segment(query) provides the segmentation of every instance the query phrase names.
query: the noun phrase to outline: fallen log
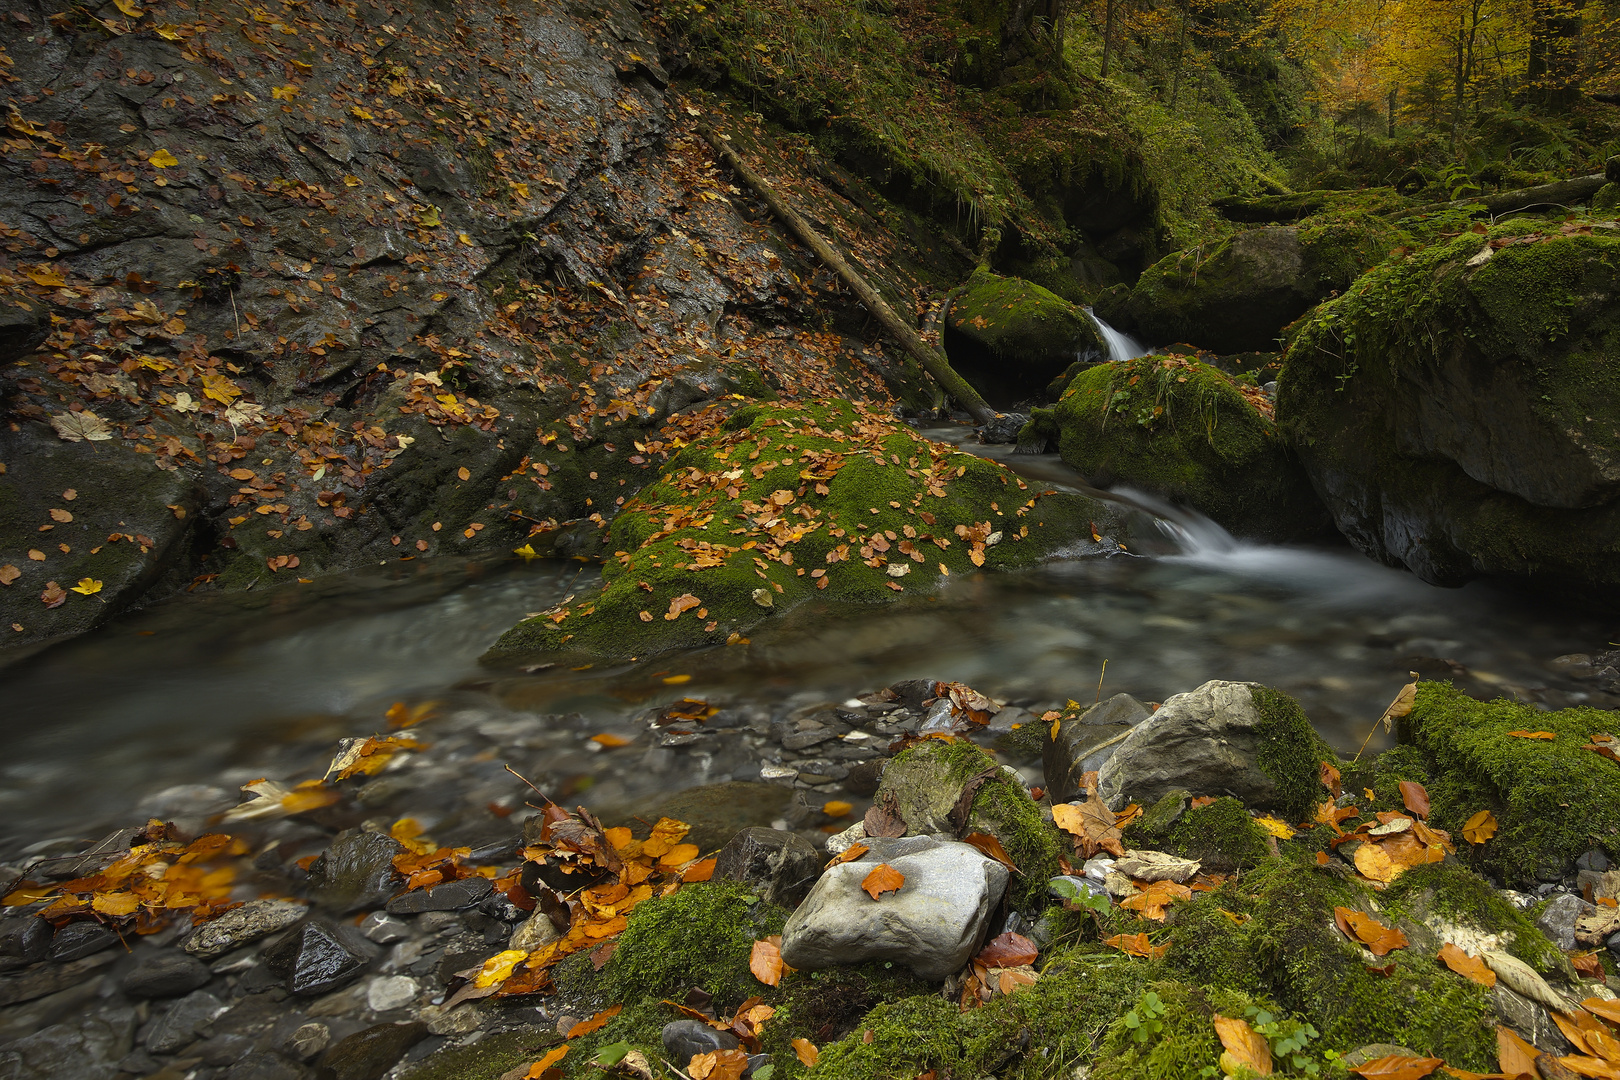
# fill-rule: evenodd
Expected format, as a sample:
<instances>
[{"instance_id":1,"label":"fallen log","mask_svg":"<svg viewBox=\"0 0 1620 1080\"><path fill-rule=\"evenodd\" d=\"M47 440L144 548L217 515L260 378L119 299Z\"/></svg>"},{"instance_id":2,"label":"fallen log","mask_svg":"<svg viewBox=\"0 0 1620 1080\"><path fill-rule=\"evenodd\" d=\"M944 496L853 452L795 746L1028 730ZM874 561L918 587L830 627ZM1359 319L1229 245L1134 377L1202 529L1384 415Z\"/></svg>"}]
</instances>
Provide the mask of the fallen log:
<instances>
[{"instance_id":1,"label":"fallen log","mask_svg":"<svg viewBox=\"0 0 1620 1080\"><path fill-rule=\"evenodd\" d=\"M1478 205L1493 218L1519 211L1545 207L1567 207L1577 203L1588 202L1608 180L1603 172L1517 190L1430 204L1390 213L1397 216L1407 216Z\"/></svg>"},{"instance_id":2,"label":"fallen log","mask_svg":"<svg viewBox=\"0 0 1620 1080\"><path fill-rule=\"evenodd\" d=\"M953 369L942 354L928 345L911 325L904 321L854 267L777 194L771 185L745 164L727 142L706 126L699 126L698 131L725 164L764 201L778 219L852 290L871 314L913 356L929 375L981 425L989 422L998 415L974 388Z\"/></svg>"}]
</instances>

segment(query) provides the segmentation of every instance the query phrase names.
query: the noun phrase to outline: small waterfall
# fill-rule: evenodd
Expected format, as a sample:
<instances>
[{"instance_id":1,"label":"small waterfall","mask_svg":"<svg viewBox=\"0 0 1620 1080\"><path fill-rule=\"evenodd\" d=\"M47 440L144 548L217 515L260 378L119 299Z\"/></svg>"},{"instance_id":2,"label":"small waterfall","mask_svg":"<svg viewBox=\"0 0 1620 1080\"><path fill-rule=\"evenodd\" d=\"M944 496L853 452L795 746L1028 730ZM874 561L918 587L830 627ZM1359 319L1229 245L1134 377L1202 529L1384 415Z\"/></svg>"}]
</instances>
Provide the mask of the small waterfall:
<instances>
[{"instance_id":1,"label":"small waterfall","mask_svg":"<svg viewBox=\"0 0 1620 1080\"><path fill-rule=\"evenodd\" d=\"M1088 308L1087 313L1096 325L1107 348L1109 361L1116 363L1131 360L1148 354L1149 350L1131 337L1113 328Z\"/></svg>"}]
</instances>

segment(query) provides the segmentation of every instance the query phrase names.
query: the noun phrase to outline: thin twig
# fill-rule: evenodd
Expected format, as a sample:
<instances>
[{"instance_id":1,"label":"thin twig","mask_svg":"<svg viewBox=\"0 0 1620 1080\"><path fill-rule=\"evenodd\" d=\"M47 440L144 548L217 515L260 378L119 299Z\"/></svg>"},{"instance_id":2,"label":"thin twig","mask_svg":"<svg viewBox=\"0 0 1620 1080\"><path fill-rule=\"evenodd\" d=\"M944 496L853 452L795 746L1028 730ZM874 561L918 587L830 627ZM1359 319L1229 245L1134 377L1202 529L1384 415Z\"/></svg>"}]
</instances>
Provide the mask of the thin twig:
<instances>
[{"instance_id":1,"label":"thin twig","mask_svg":"<svg viewBox=\"0 0 1620 1080\"><path fill-rule=\"evenodd\" d=\"M1106 672L1106 667L1109 659L1104 659L1098 681L1096 696L1094 700L1094 705L1100 702L1100 694Z\"/></svg>"},{"instance_id":2,"label":"thin twig","mask_svg":"<svg viewBox=\"0 0 1620 1080\"><path fill-rule=\"evenodd\" d=\"M553 800L534 784L511 768L509 764L503 766L505 770L515 776L538 794L543 799L549 804L555 805Z\"/></svg>"}]
</instances>

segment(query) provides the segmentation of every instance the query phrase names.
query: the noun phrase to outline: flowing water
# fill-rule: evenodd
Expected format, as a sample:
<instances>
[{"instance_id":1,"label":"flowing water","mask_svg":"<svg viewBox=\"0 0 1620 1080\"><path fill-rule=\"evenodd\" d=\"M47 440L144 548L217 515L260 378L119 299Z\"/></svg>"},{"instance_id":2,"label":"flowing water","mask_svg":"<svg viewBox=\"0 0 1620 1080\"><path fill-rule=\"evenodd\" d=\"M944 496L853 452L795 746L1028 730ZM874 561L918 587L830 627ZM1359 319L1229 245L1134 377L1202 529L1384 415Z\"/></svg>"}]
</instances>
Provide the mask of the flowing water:
<instances>
[{"instance_id":1,"label":"flowing water","mask_svg":"<svg viewBox=\"0 0 1620 1080\"><path fill-rule=\"evenodd\" d=\"M1584 701L1618 705L1547 666L1554 656L1603 648L1613 628L1596 618L1486 586L1439 590L1342 548L1264 546L1236 540L1208 520L1128 492L1112 493L1136 519L1136 551L1105 558L1059 559L1029 571L954 578L938 593L879 608L803 607L754 632L752 644L605 668L491 673L477 659L502 631L523 616L593 587L596 572L566 563L511 558L429 560L260 593L182 598L125 616L101 630L10 666L0 696L0 859L60 838L84 837L196 798L186 785L212 785L222 799L253 779L317 776L335 738L379 732L391 704L424 705L495 732L537 730L523 765L532 777L599 806L722 779L758 779L773 759L762 721L915 677L957 679L1037 715L1047 707L1122 691L1155 702L1214 678L1257 680L1294 695L1330 743L1353 753L1412 668L1429 677L1456 677L1471 691L1559 707ZM592 733L644 736L646 709L682 696L701 697L753 719L752 734L687 753L665 748L593 754ZM941 424L926 433L996 458L1040 483L1088 491L1054 455L1012 455L1010 447L978 447L966 427ZM1111 348L1128 355L1140 347L1103 326ZM498 763L479 759L478 768L509 784Z\"/></svg>"}]
</instances>

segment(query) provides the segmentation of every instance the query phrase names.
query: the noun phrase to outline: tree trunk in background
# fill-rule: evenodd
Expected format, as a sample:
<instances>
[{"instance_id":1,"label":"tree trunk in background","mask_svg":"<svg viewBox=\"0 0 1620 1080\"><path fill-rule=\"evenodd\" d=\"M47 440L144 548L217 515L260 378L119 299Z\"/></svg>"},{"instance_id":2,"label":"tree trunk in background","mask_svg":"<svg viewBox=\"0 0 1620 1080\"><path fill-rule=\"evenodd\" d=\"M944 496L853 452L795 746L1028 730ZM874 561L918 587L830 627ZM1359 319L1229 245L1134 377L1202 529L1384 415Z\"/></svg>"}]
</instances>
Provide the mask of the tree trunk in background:
<instances>
[{"instance_id":1,"label":"tree trunk in background","mask_svg":"<svg viewBox=\"0 0 1620 1080\"><path fill-rule=\"evenodd\" d=\"M1397 89L1393 88L1388 92L1387 107L1387 136L1393 138L1396 133L1396 122L1398 93Z\"/></svg>"},{"instance_id":2,"label":"tree trunk in background","mask_svg":"<svg viewBox=\"0 0 1620 1080\"><path fill-rule=\"evenodd\" d=\"M1112 43L1114 34L1116 13L1119 0L1104 0L1105 6L1105 23L1103 39L1103 48L1100 77L1106 79L1109 73Z\"/></svg>"},{"instance_id":3,"label":"tree trunk in background","mask_svg":"<svg viewBox=\"0 0 1620 1080\"><path fill-rule=\"evenodd\" d=\"M1533 0L1531 34L1526 75L1530 99L1546 106L1568 106L1579 99L1581 82L1581 46L1582 16L1585 0Z\"/></svg>"},{"instance_id":4,"label":"tree trunk in background","mask_svg":"<svg viewBox=\"0 0 1620 1080\"><path fill-rule=\"evenodd\" d=\"M1189 13L1190 0L1184 0L1181 9L1181 17L1176 50L1176 57L1172 87L1169 104L1172 113L1176 108L1181 82L1185 51L1185 43Z\"/></svg>"}]
</instances>

